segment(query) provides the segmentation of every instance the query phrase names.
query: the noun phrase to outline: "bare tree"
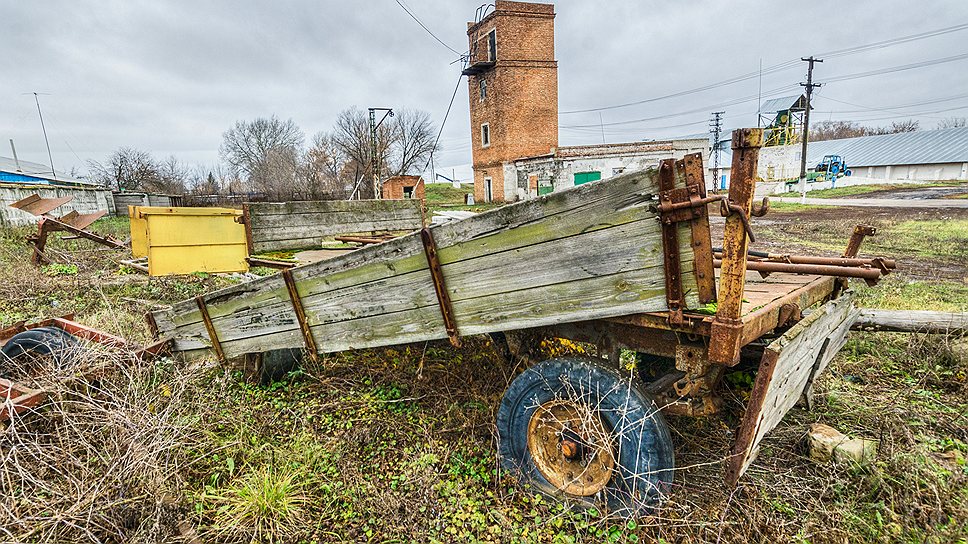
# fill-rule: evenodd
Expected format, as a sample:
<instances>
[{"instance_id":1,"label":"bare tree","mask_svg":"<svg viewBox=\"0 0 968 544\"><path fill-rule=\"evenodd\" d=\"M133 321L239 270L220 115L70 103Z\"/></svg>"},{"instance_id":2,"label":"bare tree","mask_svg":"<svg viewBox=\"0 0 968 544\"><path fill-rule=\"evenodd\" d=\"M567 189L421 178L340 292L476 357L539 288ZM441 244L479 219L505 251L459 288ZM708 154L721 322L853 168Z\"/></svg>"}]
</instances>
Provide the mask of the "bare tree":
<instances>
[{"instance_id":1,"label":"bare tree","mask_svg":"<svg viewBox=\"0 0 968 544\"><path fill-rule=\"evenodd\" d=\"M433 150L436 134L429 114L423 111L407 109L402 109L394 117L393 128L396 133L396 137L391 148L390 171L391 175L400 175L418 173L426 164Z\"/></svg>"},{"instance_id":2,"label":"bare tree","mask_svg":"<svg viewBox=\"0 0 968 544\"><path fill-rule=\"evenodd\" d=\"M868 135L868 128L851 121L836 121L832 120L815 123L811 126L809 141L819 141L849 138Z\"/></svg>"},{"instance_id":3,"label":"bare tree","mask_svg":"<svg viewBox=\"0 0 968 544\"><path fill-rule=\"evenodd\" d=\"M436 134L436 130L426 112L416 110L402 109L396 111L394 116L380 125L377 130L377 156L382 177L416 172L424 166L432 150ZM354 107L340 113L331 136L332 141L347 159L342 170L360 173L368 177L372 176L371 146L368 116L366 112ZM361 187L361 192L364 197L373 198L372 184L364 183Z\"/></svg>"},{"instance_id":4,"label":"bare tree","mask_svg":"<svg viewBox=\"0 0 968 544\"><path fill-rule=\"evenodd\" d=\"M192 174L188 166L178 161L175 156L171 155L161 163L156 164L157 174L157 179L147 185L146 190L168 194L183 194L185 191Z\"/></svg>"},{"instance_id":5,"label":"bare tree","mask_svg":"<svg viewBox=\"0 0 968 544\"><path fill-rule=\"evenodd\" d=\"M864 136L891 134L905 132L913 132L919 130L920 126L917 120L894 121L891 125L884 127L873 127L861 125L852 121L823 121L812 125L810 133L810 141L818 141L849 138Z\"/></svg>"},{"instance_id":6,"label":"bare tree","mask_svg":"<svg viewBox=\"0 0 968 544\"><path fill-rule=\"evenodd\" d=\"M964 117L949 117L938 122L937 128L940 129L956 128L960 128L968 126L968 118Z\"/></svg>"},{"instance_id":7,"label":"bare tree","mask_svg":"<svg viewBox=\"0 0 968 544\"><path fill-rule=\"evenodd\" d=\"M891 124L887 129L886 133L890 134L894 133L913 132L918 131L920 127L919 121L909 119L909 120L893 122Z\"/></svg>"},{"instance_id":8,"label":"bare tree","mask_svg":"<svg viewBox=\"0 0 968 544\"><path fill-rule=\"evenodd\" d=\"M291 119L283 121L273 116L269 118L258 118L252 121L237 121L234 126L223 134L223 142L220 148L220 155L232 169L235 174L246 179L256 191L272 193L275 197L284 197L287 191L292 191L298 176L299 155L304 141L304 134Z\"/></svg>"},{"instance_id":9,"label":"bare tree","mask_svg":"<svg viewBox=\"0 0 968 544\"><path fill-rule=\"evenodd\" d=\"M372 176L371 145L368 114L354 106L341 112L338 117L331 137L334 143L356 170L364 172L367 177ZM388 171L387 165L391 147L395 141L397 134L391 123L384 122L377 129L377 138L376 153L380 171L384 173ZM365 198L374 198L372 184L364 183L361 192Z\"/></svg>"},{"instance_id":10,"label":"bare tree","mask_svg":"<svg viewBox=\"0 0 968 544\"><path fill-rule=\"evenodd\" d=\"M324 133L318 133L313 139L312 145L304 155L306 191L314 199L345 199L347 195L347 187L353 185L351 181L344 176L347 159L342 150L335 142L331 135Z\"/></svg>"},{"instance_id":11,"label":"bare tree","mask_svg":"<svg viewBox=\"0 0 968 544\"><path fill-rule=\"evenodd\" d=\"M121 147L112 154L104 164L94 161L89 161L88 165L92 173L92 179L103 185L114 188L120 191L151 191L160 179L159 166L148 152L129 147Z\"/></svg>"}]
</instances>

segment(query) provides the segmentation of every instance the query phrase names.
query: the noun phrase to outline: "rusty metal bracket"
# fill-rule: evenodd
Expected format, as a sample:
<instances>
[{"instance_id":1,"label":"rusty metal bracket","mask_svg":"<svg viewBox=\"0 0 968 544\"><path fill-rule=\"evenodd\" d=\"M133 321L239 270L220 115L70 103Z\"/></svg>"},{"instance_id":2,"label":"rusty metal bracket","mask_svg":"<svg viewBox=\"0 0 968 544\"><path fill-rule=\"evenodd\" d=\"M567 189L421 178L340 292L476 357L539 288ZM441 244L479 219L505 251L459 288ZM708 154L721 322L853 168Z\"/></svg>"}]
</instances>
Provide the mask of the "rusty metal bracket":
<instances>
[{"instance_id":1,"label":"rusty metal bracket","mask_svg":"<svg viewBox=\"0 0 968 544\"><path fill-rule=\"evenodd\" d=\"M303 305L297 290L295 281L292 275L292 270L287 268L281 271L289 296L292 305L303 337L305 348L309 355L310 359L314 362L318 362L318 350L310 327L308 323Z\"/></svg>"},{"instance_id":2,"label":"rusty metal bracket","mask_svg":"<svg viewBox=\"0 0 968 544\"><path fill-rule=\"evenodd\" d=\"M716 302L716 281L713 263L713 253L707 205L698 205L699 216L692 219L691 224L691 237L693 256L693 265L700 305ZM690 202L696 202L707 198L705 182L705 170L702 163L702 153L687 155L678 163L680 178L684 179L687 187L690 188Z\"/></svg>"},{"instance_id":3,"label":"rusty metal bracket","mask_svg":"<svg viewBox=\"0 0 968 544\"><path fill-rule=\"evenodd\" d=\"M451 344L455 347L460 347L461 343L457 327L454 318L453 310L442 272L432 231L427 227L420 229L420 234L436 294L446 330Z\"/></svg>"},{"instance_id":4,"label":"rusty metal bracket","mask_svg":"<svg viewBox=\"0 0 968 544\"><path fill-rule=\"evenodd\" d=\"M207 308L203 295L195 296L195 302L198 307L213 347L220 362L224 364L226 362L226 358Z\"/></svg>"},{"instance_id":5,"label":"rusty metal bracket","mask_svg":"<svg viewBox=\"0 0 968 544\"><path fill-rule=\"evenodd\" d=\"M857 256L864 239L868 236L874 236L876 233L876 227L869 225L856 225L844 253L842 257L849 258L853 258ZM835 298L839 296L841 292L849 288L849 283L847 278L839 278L830 297ZM884 267L874 265L881 269L886 271Z\"/></svg>"},{"instance_id":6,"label":"rusty metal bracket","mask_svg":"<svg viewBox=\"0 0 968 544\"><path fill-rule=\"evenodd\" d=\"M663 257L669 323L676 325L683 323L683 308L685 304L682 284L678 234L678 222L692 219L699 210L693 206L694 200L690 198L688 189L675 189L675 159L661 160L659 174L660 201L658 207L662 235ZM695 192L696 201L702 201Z\"/></svg>"}]
</instances>

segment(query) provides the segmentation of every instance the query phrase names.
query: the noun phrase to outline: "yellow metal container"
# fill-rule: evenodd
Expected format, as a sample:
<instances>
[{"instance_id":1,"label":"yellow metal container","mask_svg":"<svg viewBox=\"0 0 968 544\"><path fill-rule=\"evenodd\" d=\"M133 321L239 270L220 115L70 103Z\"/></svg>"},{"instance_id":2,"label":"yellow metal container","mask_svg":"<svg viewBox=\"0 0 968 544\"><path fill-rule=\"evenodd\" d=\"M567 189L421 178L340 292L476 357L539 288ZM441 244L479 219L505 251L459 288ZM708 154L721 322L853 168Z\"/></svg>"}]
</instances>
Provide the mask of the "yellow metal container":
<instances>
[{"instance_id":1,"label":"yellow metal container","mask_svg":"<svg viewBox=\"0 0 968 544\"><path fill-rule=\"evenodd\" d=\"M150 207L133 206L128 208L131 221L132 254L136 257L148 256L149 276L159 276L200 272L243 272L248 270L246 241L244 225L238 222L242 215L241 210L226 208Z\"/></svg>"},{"instance_id":2,"label":"yellow metal container","mask_svg":"<svg viewBox=\"0 0 968 544\"><path fill-rule=\"evenodd\" d=\"M143 258L148 256L147 233L147 221L137 213L139 206L132 206L128 205L129 216L132 254L135 259Z\"/></svg>"}]
</instances>

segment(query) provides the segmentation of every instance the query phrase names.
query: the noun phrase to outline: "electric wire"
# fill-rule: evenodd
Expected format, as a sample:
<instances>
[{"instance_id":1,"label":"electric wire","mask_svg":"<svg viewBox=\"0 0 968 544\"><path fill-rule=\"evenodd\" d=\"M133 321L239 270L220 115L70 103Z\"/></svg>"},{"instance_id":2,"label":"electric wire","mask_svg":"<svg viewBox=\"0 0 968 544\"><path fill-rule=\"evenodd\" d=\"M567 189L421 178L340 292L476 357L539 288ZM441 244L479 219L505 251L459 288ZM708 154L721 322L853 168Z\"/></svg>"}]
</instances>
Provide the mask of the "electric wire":
<instances>
[{"instance_id":1,"label":"electric wire","mask_svg":"<svg viewBox=\"0 0 968 544\"><path fill-rule=\"evenodd\" d=\"M559 115L594 112L627 107L693 94L732 84L785 70L800 64L800 59L792 59L758 71L752 72L714 83L691 89L657 97L603 107L563 111ZM818 54L817 57L833 58L882 48L963 30L968 29L968 23L961 24L925 32L848 48ZM855 77L864 77L856 74Z\"/></svg>"},{"instance_id":2,"label":"electric wire","mask_svg":"<svg viewBox=\"0 0 968 544\"><path fill-rule=\"evenodd\" d=\"M434 39L443 46L458 56L465 55L462 53L453 48L442 40L431 31L401 0L394 0L398 5Z\"/></svg>"}]
</instances>

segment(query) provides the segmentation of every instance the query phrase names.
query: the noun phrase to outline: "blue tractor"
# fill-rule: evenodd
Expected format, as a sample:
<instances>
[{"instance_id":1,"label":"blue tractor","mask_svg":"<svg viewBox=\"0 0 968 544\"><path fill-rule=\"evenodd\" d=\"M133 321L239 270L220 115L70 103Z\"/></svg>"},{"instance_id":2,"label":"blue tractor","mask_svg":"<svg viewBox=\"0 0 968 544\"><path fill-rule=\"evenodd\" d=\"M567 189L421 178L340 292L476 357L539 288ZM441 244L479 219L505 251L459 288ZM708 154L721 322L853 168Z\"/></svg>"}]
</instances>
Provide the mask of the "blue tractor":
<instances>
[{"instance_id":1,"label":"blue tractor","mask_svg":"<svg viewBox=\"0 0 968 544\"><path fill-rule=\"evenodd\" d=\"M845 160L840 155L825 155L822 161L815 167L814 171L822 176L824 180L830 180L833 188L835 185L837 178L844 176L850 176L851 172L847 167Z\"/></svg>"}]
</instances>

